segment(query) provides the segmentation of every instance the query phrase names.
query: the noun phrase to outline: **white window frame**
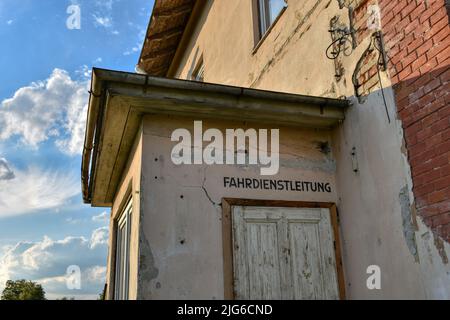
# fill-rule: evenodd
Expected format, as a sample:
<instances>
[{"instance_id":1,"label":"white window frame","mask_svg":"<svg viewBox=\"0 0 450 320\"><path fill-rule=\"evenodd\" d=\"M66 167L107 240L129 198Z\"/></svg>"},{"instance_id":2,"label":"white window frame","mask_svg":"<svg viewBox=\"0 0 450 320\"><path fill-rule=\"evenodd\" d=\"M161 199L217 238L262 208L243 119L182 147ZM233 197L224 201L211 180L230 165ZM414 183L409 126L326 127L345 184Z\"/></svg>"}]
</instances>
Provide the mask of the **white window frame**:
<instances>
[{"instance_id":1,"label":"white window frame","mask_svg":"<svg viewBox=\"0 0 450 320\"><path fill-rule=\"evenodd\" d=\"M270 6L269 1L271 0L257 0L258 14L259 26L260 38L264 37L264 36L275 22L276 22L278 18L287 6L287 4L285 0L284 2L284 8L280 10L280 11L277 16L273 18L273 21L271 21L270 16Z\"/></svg>"},{"instance_id":2,"label":"white window frame","mask_svg":"<svg viewBox=\"0 0 450 320\"><path fill-rule=\"evenodd\" d=\"M125 208L119 218L116 227L116 247L115 254L116 252L115 283L114 300L127 300L129 295L129 264L131 227L132 207L132 199L129 199Z\"/></svg>"}]
</instances>

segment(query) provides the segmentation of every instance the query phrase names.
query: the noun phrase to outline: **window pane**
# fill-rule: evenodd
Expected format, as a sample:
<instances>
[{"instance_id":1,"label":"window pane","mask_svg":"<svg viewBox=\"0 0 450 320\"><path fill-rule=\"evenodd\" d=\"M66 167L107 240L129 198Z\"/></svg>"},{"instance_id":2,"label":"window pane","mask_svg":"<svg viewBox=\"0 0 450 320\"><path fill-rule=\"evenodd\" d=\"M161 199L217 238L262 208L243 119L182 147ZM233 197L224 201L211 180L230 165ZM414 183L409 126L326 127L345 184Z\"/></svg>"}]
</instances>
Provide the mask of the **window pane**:
<instances>
[{"instance_id":1,"label":"window pane","mask_svg":"<svg viewBox=\"0 0 450 320\"><path fill-rule=\"evenodd\" d=\"M281 11L285 6L286 5L284 0L269 0L269 8L270 24L272 24L278 16Z\"/></svg>"},{"instance_id":2,"label":"window pane","mask_svg":"<svg viewBox=\"0 0 450 320\"><path fill-rule=\"evenodd\" d=\"M129 253L131 226L131 215L132 213L131 200L122 214L117 224L116 243L116 254L115 287L115 300L124 300L128 299L129 270Z\"/></svg>"},{"instance_id":3,"label":"window pane","mask_svg":"<svg viewBox=\"0 0 450 320\"><path fill-rule=\"evenodd\" d=\"M286 5L285 0L258 0L259 14L260 24L259 22L261 35L262 37L265 33L275 21L278 16L283 9Z\"/></svg>"},{"instance_id":4,"label":"window pane","mask_svg":"<svg viewBox=\"0 0 450 320\"><path fill-rule=\"evenodd\" d=\"M122 281L121 277L122 273L122 237L121 239L122 234L120 228L117 233L117 242L116 263L116 267L115 274L116 272L115 283L115 299L120 299L121 297L121 285Z\"/></svg>"}]
</instances>

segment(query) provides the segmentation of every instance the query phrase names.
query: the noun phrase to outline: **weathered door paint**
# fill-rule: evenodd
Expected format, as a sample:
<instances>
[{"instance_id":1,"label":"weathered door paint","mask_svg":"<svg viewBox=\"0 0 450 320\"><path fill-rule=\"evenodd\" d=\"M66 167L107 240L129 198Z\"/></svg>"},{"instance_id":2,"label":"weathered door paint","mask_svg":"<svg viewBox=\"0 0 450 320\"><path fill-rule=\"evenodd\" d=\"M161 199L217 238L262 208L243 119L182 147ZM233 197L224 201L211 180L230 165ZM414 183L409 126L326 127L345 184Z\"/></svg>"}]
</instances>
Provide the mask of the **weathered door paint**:
<instances>
[{"instance_id":1,"label":"weathered door paint","mask_svg":"<svg viewBox=\"0 0 450 320\"><path fill-rule=\"evenodd\" d=\"M236 299L338 299L339 295L334 246L334 238L329 209L317 208L250 207L232 206L232 219L234 290Z\"/></svg>"}]
</instances>

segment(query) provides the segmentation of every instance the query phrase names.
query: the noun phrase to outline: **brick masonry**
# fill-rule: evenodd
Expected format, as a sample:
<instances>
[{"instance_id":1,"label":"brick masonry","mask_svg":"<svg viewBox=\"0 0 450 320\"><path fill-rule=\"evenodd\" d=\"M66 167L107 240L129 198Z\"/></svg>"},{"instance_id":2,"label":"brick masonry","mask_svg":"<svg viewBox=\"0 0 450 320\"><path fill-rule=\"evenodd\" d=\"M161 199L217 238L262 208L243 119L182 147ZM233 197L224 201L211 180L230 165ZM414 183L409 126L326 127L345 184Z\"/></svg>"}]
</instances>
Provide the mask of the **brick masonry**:
<instances>
[{"instance_id":1,"label":"brick masonry","mask_svg":"<svg viewBox=\"0 0 450 320\"><path fill-rule=\"evenodd\" d=\"M450 28L449 24L448 1L444 0L378 0L382 19L381 24L389 60L389 70L395 94L398 114L403 126L405 142L412 173L413 187L417 212L431 229L445 240L450 242L450 81Z\"/></svg>"},{"instance_id":2,"label":"brick masonry","mask_svg":"<svg viewBox=\"0 0 450 320\"><path fill-rule=\"evenodd\" d=\"M361 69L357 71L357 76L358 82L357 84L359 87L355 93L362 96L366 96L371 93L380 89L378 74L378 58L379 54L375 49L373 40L369 47L363 60L362 59ZM354 9L353 17L355 25L354 26L355 30L357 30L356 37L358 45L362 44L364 39L370 38L375 30L372 30L367 27L368 23L368 19L370 16L370 6L377 5L377 0L360 0L358 1L353 1L349 3Z\"/></svg>"}]
</instances>

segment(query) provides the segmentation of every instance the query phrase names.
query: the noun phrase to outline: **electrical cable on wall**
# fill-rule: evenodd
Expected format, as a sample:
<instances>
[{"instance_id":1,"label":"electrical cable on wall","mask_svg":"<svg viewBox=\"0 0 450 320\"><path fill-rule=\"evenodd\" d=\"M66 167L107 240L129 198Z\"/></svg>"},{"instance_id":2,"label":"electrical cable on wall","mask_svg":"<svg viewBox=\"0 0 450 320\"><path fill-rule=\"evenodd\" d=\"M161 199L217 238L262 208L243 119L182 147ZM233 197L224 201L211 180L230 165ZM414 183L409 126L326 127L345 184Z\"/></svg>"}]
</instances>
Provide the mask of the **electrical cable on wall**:
<instances>
[{"instance_id":1,"label":"electrical cable on wall","mask_svg":"<svg viewBox=\"0 0 450 320\"><path fill-rule=\"evenodd\" d=\"M383 67L383 71L386 71L387 67L387 62L385 56L384 48L381 31L378 31L371 36L375 38L374 47L378 50L379 54L377 62L377 70L378 78L385 107L385 109L389 124L391 122L386 99L382 82L381 75L381 67ZM380 45L381 43L381 47L380 49Z\"/></svg>"},{"instance_id":2,"label":"electrical cable on wall","mask_svg":"<svg viewBox=\"0 0 450 320\"><path fill-rule=\"evenodd\" d=\"M362 64L365 58L372 52L374 47L378 51L377 66L377 72L378 80L381 90L384 105L389 124L391 121L388 109L388 106L385 94L381 76L381 71L387 71L387 56L385 52L382 37L381 31L377 31L371 35L371 40L367 48L363 53L356 65L354 72L352 76L352 82L354 86L355 90L355 95L361 103L361 96L358 91L361 86L358 80L358 73L361 69Z\"/></svg>"}]
</instances>

